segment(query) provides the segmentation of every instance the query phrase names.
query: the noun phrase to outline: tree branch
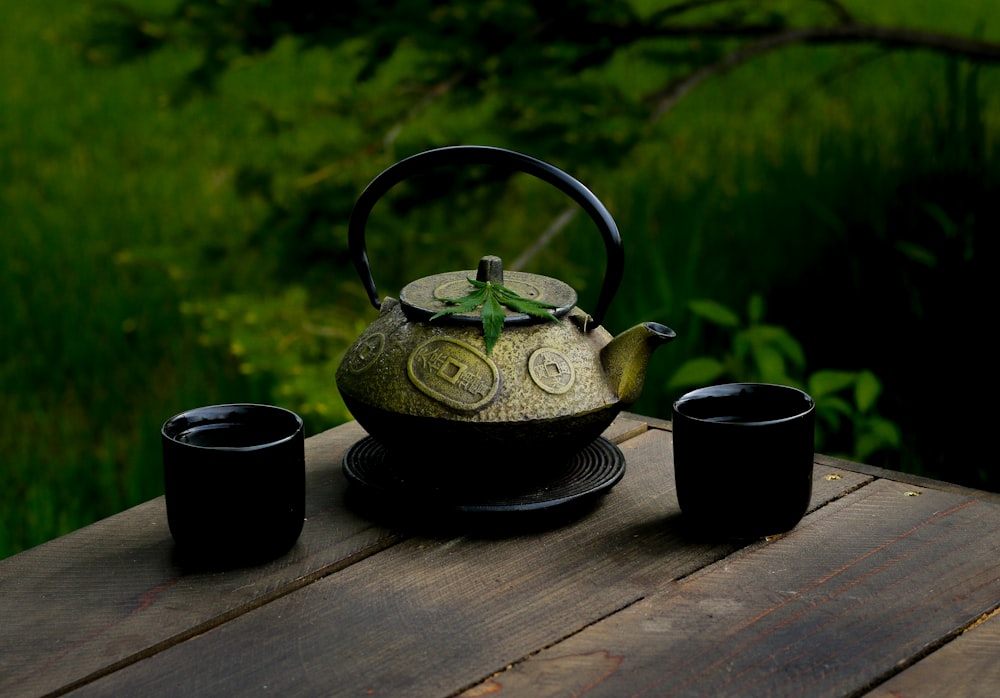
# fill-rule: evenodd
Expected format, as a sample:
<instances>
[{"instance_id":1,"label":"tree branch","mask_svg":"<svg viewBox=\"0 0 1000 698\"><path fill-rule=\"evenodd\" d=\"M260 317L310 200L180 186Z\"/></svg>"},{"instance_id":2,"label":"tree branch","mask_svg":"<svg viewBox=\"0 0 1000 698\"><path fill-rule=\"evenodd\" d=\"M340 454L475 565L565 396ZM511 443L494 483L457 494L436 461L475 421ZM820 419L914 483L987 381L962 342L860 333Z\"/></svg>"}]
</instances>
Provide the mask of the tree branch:
<instances>
[{"instance_id":1,"label":"tree branch","mask_svg":"<svg viewBox=\"0 0 1000 698\"><path fill-rule=\"evenodd\" d=\"M734 50L716 62L699 68L687 76L648 96L647 101L654 104L649 121L657 121L692 89L708 78L725 72L768 52L794 44L873 43L891 49L926 50L985 63L1000 62L1000 44L976 40L952 35L900 28L850 24L836 26L795 29L779 32ZM664 28L659 32L659 36L705 35L705 27L686 27ZM713 32L718 33L718 28L712 28Z\"/></svg>"},{"instance_id":2,"label":"tree branch","mask_svg":"<svg viewBox=\"0 0 1000 698\"><path fill-rule=\"evenodd\" d=\"M705 8L715 5L734 4L732 0L689 0L655 11L649 18L649 23L655 25L669 18L673 18L691 11ZM853 17L844 5L838 0L814 0L819 4L827 8L841 24L854 23Z\"/></svg>"},{"instance_id":3,"label":"tree branch","mask_svg":"<svg viewBox=\"0 0 1000 698\"><path fill-rule=\"evenodd\" d=\"M580 209L575 206L569 206L562 211L550 224L543 233L526 248L521 253L508 267L513 271L520 270L524 268L543 250L552 242L573 219Z\"/></svg>"}]
</instances>

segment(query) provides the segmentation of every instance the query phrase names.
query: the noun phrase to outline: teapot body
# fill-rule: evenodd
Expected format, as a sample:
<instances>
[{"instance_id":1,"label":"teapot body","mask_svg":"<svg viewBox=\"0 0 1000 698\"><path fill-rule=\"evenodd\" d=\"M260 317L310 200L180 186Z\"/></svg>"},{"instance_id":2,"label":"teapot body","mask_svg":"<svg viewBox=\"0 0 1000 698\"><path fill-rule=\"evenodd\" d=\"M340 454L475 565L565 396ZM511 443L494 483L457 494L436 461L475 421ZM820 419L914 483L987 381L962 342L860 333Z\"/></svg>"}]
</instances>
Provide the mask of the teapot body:
<instances>
[{"instance_id":1,"label":"teapot body","mask_svg":"<svg viewBox=\"0 0 1000 698\"><path fill-rule=\"evenodd\" d=\"M487 356L481 327L411 321L398 301L386 297L378 317L347 352L337 372L337 386L352 415L373 436L387 447L456 450L465 453L465 458L508 458L513 454L574 453L598 436L624 407L606 377L600 352L613 338L603 327L583 329L590 316L574 307L561 321L505 328Z\"/></svg>"}]
</instances>

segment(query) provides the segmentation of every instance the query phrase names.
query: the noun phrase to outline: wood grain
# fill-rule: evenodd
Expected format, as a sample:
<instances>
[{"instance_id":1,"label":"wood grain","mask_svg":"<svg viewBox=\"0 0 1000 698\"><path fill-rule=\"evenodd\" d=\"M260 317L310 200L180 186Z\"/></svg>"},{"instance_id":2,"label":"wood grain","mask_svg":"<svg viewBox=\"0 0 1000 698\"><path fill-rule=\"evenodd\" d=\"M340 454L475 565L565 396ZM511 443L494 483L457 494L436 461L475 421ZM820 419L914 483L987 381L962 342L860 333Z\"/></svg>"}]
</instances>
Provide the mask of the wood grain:
<instances>
[{"instance_id":1,"label":"wood grain","mask_svg":"<svg viewBox=\"0 0 1000 698\"><path fill-rule=\"evenodd\" d=\"M365 434L355 423L307 439L307 518L300 540L290 553L273 564L229 571L201 572L186 570L176 565L162 497L0 562L0 696L40 695L85 681L178 642L397 542L399 535L375 527L343 507L344 483L339 467L344 449Z\"/></svg>"},{"instance_id":2,"label":"wood grain","mask_svg":"<svg viewBox=\"0 0 1000 698\"><path fill-rule=\"evenodd\" d=\"M1000 693L1000 610L995 610L981 619L955 639L867 694L871 698L996 698Z\"/></svg>"},{"instance_id":3,"label":"wood grain","mask_svg":"<svg viewBox=\"0 0 1000 698\"><path fill-rule=\"evenodd\" d=\"M696 543L684 539L673 484L671 435L668 431L626 428L626 433L639 433L620 444L629 464L625 479L584 518L554 529L509 536L413 537L227 623L80 688L74 695L198 695L269 690L281 695L452 695L504 668L608 618L736 551L736 545ZM836 499L871 479L850 472L827 480L832 470L817 468L814 508ZM616 661L611 655L599 655L601 665L591 673L601 675Z\"/></svg>"},{"instance_id":4,"label":"wood grain","mask_svg":"<svg viewBox=\"0 0 1000 698\"><path fill-rule=\"evenodd\" d=\"M470 689L465 696L485 694L548 696L842 696L879 683L995 606L1000 598L1000 542L994 532L1000 529L1000 506L980 500L927 489L915 494L909 485L880 480L818 510L785 537L750 547L671 585ZM960 667L939 663L919 679L943 690L951 686ZM995 640L986 631L983 645L995 647ZM933 695L926 686L913 695Z\"/></svg>"}]
</instances>

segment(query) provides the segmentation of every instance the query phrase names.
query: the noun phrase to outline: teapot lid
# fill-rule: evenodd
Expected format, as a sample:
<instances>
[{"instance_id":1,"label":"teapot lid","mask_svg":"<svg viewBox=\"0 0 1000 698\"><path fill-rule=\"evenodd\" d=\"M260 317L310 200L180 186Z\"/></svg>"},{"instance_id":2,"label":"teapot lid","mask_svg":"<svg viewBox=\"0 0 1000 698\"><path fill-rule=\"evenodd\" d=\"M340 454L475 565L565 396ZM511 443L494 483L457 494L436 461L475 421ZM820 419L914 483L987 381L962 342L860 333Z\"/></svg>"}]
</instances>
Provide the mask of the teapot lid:
<instances>
[{"instance_id":1,"label":"teapot lid","mask_svg":"<svg viewBox=\"0 0 1000 698\"><path fill-rule=\"evenodd\" d=\"M504 272L501 257L489 255L481 259L477 270L447 272L424 277L411 282L401 290L399 299L404 311L410 319L417 321L427 320L437 313L451 307L444 299L456 299L467 295L472 288L469 279L503 285L521 297L554 306L552 313L555 317L563 317L577 304L577 295L574 289L562 281L541 275L521 272ZM467 312L453 313L446 316L448 321L464 324L482 324L480 307ZM544 321L527 314L505 308L505 324L526 324Z\"/></svg>"}]
</instances>

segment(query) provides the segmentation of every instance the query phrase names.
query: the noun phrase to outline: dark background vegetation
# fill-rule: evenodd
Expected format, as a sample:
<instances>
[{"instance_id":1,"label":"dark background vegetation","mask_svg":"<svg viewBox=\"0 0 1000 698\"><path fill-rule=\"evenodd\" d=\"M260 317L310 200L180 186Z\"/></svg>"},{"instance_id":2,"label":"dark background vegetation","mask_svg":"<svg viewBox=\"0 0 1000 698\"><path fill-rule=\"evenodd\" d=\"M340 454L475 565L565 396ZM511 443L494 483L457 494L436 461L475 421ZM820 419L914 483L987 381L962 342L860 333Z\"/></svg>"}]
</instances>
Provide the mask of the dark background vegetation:
<instances>
[{"instance_id":1,"label":"dark background vegetation","mask_svg":"<svg viewBox=\"0 0 1000 698\"><path fill-rule=\"evenodd\" d=\"M0 433L1 557L161 493L158 426L170 415L196 405L227 401L268 401L299 411L312 434L349 419L332 380L341 353L373 316L346 252L346 217L363 186L392 162L428 148L467 142L508 147L549 161L584 181L613 212L626 244L626 279L605 322L613 334L645 319L669 323L680 338L656 354L638 411L668 418L672 401L689 387L731 379L799 384L818 398L820 451L982 488L1000 490L1000 471L988 458L986 415L980 408L994 369L986 337L992 320L985 268L997 228L1000 12L993 2L938 0L880 2L703 0L692 2L266 2L262 0L148 0L86 4L51 0L0 7ZM376 208L366 234L376 280L386 295L420 275L474 266L481 254L501 254L507 266L562 278L580 290L582 308L592 308L603 270L603 248L591 224L558 192L525 176L474 168L432 173L401 185Z\"/></svg>"}]
</instances>

